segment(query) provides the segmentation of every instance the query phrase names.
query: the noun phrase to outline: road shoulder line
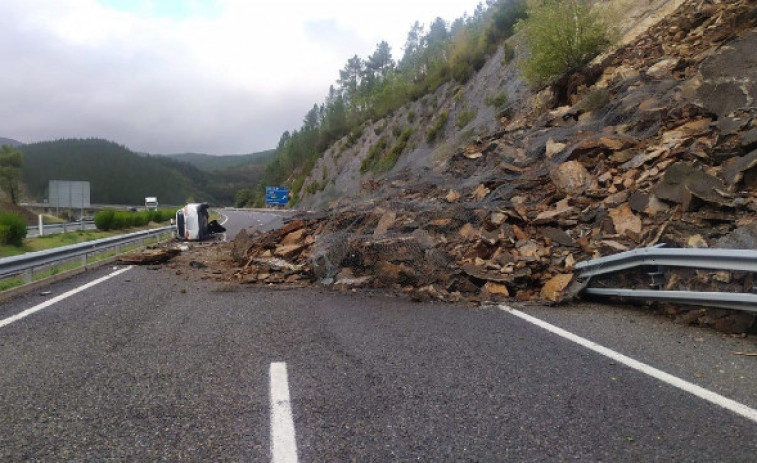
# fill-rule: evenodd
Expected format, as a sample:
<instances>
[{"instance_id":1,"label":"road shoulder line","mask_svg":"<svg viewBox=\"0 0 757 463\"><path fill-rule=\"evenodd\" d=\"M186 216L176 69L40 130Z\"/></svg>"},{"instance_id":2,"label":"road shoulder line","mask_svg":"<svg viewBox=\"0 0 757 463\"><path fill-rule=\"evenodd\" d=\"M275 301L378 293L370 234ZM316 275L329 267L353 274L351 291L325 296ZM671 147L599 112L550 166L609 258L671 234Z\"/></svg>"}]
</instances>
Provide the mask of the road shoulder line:
<instances>
[{"instance_id":1,"label":"road shoulder line","mask_svg":"<svg viewBox=\"0 0 757 463\"><path fill-rule=\"evenodd\" d=\"M59 295L10 317L0 320L0 328L4 327L35 313L51 306L67 298L105 281L106 281L131 269L133 266L129 266L116 271Z\"/></svg>"},{"instance_id":2,"label":"road shoulder line","mask_svg":"<svg viewBox=\"0 0 757 463\"><path fill-rule=\"evenodd\" d=\"M505 305L499 305L500 309L515 316L550 332L582 346L624 365L712 403L757 423L757 410L670 374L617 352L544 321Z\"/></svg>"}]
</instances>

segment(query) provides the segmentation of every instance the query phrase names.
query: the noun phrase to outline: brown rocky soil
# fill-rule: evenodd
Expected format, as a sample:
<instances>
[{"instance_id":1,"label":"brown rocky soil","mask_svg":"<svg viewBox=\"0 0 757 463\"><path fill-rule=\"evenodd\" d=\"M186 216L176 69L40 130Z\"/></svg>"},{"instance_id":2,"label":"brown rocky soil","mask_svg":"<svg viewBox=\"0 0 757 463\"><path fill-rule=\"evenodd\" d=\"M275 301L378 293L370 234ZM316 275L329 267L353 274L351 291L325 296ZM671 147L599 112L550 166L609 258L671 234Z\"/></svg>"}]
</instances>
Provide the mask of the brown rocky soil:
<instances>
[{"instance_id":1,"label":"brown rocky soil","mask_svg":"<svg viewBox=\"0 0 757 463\"><path fill-rule=\"evenodd\" d=\"M685 2L678 10L586 72L568 76L535 96L501 124L501 129L457 153L447 163L441 177L404 171L363 186L372 199L361 202L336 202L329 211L299 214L281 229L262 234L240 233L231 244L210 246L216 258L204 260L204 277L243 284L326 284L335 288L378 287L404 291L416 300L476 301L509 299L559 302L575 297L580 287L572 275L576 262L645 246L757 248L757 53L757 0L698 0ZM734 272L667 271L665 289L751 292L755 275ZM729 332L745 332L755 324L755 315L666 305L663 309L684 323L702 323ZM614 278L613 285L649 285L649 275L631 273ZM182 273L187 263L173 263Z\"/></svg>"}]
</instances>

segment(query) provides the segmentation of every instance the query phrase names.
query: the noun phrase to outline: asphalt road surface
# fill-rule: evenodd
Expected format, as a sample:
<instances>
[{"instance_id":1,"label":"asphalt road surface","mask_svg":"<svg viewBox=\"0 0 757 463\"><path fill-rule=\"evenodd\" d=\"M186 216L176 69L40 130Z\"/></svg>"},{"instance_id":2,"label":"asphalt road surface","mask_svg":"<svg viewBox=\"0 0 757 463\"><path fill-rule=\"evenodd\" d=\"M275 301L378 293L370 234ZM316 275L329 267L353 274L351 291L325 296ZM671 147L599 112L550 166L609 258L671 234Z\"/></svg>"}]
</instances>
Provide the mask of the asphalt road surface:
<instances>
[{"instance_id":1,"label":"asphalt road surface","mask_svg":"<svg viewBox=\"0 0 757 463\"><path fill-rule=\"evenodd\" d=\"M369 290L339 295L325 290L229 287L198 278L201 272L142 267L114 269L106 266L0 305L0 461L300 461L304 462L385 461L755 461L757 453L757 386L756 358L741 354L757 351L754 338L740 339L677 324L636 310L587 305L558 309L530 306L469 307L447 304L418 304ZM652 376L649 371L635 369L522 318L523 313L574 333L736 403L743 414Z\"/></svg>"},{"instance_id":2,"label":"asphalt road surface","mask_svg":"<svg viewBox=\"0 0 757 463\"><path fill-rule=\"evenodd\" d=\"M265 231L280 227L284 218L291 213L287 210L279 210L273 209L269 210L253 209L222 209L218 211L223 218L218 222L227 229L226 234L227 239L231 241L241 229Z\"/></svg>"}]
</instances>

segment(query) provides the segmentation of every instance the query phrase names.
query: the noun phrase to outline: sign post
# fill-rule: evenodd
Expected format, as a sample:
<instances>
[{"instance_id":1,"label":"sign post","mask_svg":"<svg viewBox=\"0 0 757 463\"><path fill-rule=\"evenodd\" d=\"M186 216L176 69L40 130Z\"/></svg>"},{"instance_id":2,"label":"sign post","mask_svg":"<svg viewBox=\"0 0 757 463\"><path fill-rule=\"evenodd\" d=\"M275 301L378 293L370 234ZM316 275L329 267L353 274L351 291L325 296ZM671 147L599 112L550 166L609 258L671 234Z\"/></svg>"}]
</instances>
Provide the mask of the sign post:
<instances>
[{"instance_id":1,"label":"sign post","mask_svg":"<svg viewBox=\"0 0 757 463\"><path fill-rule=\"evenodd\" d=\"M56 208L56 216L60 208L68 208L70 216L72 208L80 208L80 218L85 208L91 207L90 200L90 181L72 181L50 180L48 190L49 197L48 202L50 206Z\"/></svg>"},{"instance_id":2,"label":"sign post","mask_svg":"<svg viewBox=\"0 0 757 463\"><path fill-rule=\"evenodd\" d=\"M286 206L289 201L289 188L281 186L266 186L265 201L267 206Z\"/></svg>"}]
</instances>

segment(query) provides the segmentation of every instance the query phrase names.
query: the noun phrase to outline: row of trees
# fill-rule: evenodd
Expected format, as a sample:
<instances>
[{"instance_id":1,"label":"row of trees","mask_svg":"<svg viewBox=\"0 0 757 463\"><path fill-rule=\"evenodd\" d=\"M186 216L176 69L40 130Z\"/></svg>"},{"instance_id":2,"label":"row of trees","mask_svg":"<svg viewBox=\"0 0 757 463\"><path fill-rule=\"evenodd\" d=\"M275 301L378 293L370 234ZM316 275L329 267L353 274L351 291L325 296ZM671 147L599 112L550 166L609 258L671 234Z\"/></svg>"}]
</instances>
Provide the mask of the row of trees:
<instances>
[{"instance_id":1,"label":"row of trees","mask_svg":"<svg viewBox=\"0 0 757 463\"><path fill-rule=\"evenodd\" d=\"M417 21L408 33L402 57L396 61L389 43L381 41L373 53L364 60L356 55L348 60L334 85L330 87L324 102L313 106L304 117L302 127L298 130L285 132L281 137L274 158L267 167L263 179L254 193L252 203L262 204L264 186L291 182L294 193L298 193L303 181L321 154L335 141L350 133L353 141L358 138L361 125L366 121L379 119L406 104L434 90L444 83L454 79L463 84L485 63L487 54L492 53L501 42L512 34L517 21L525 16L526 0L489 0L485 6L481 3L471 16L462 16L448 25L442 18L436 18L427 29Z\"/></svg>"},{"instance_id":2,"label":"row of trees","mask_svg":"<svg viewBox=\"0 0 757 463\"><path fill-rule=\"evenodd\" d=\"M352 143L359 137L361 125L366 121L379 119L398 108L435 90L450 79L463 84L484 65L487 57L518 29L523 32L529 46L529 54L518 62L528 83L535 87L545 85L556 77L580 68L610 44L613 35L608 21L590 0L487 0L486 5L480 4L471 16L464 16L448 24L440 18L435 19L428 28L416 21L408 33L402 57L396 61L390 46L384 40L378 44L374 53L363 60L356 55L348 60L322 104L315 104L305 116L300 130L284 133L257 189L237 197L237 202L252 197L249 203L262 204L265 185L289 183L296 195L318 158L333 142L349 134Z\"/></svg>"}]
</instances>

